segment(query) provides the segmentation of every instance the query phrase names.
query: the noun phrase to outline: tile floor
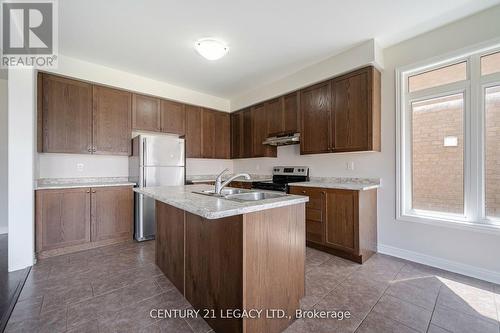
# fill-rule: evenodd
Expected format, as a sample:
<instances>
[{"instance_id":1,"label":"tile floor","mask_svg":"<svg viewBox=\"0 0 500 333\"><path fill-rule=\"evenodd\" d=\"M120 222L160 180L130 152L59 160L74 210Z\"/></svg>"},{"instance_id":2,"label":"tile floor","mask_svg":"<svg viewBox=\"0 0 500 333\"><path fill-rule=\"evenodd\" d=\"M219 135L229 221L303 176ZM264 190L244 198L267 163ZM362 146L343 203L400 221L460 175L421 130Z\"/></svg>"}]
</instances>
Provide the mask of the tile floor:
<instances>
[{"instance_id":1,"label":"tile floor","mask_svg":"<svg viewBox=\"0 0 500 333\"><path fill-rule=\"evenodd\" d=\"M362 266L307 247L306 270L306 296L302 301L301 307L305 309L334 310L348 310L352 315L351 319L337 320L333 319L297 320L287 329L286 333L326 332L330 333L353 332L428 332L432 333L461 332L499 333L500 299L500 286L479 280L382 255L375 255ZM146 332L205 333L210 332L210 327L201 319L150 319L149 312L152 308L171 309L185 309L191 306L164 276L154 264L154 242L122 244L39 261L32 270L8 324L6 332Z\"/></svg>"}]
</instances>

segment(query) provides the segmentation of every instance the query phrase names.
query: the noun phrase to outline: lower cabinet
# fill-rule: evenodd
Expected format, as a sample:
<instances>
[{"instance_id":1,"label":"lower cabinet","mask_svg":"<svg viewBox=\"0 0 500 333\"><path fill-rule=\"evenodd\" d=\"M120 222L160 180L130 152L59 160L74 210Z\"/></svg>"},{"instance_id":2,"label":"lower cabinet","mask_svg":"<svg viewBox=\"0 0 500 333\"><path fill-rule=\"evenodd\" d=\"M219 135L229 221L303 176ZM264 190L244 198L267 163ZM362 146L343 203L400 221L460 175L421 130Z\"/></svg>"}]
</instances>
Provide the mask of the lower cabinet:
<instances>
[{"instance_id":1,"label":"lower cabinet","mask_svg":"<svg viewBox=\"0 0 500 333\"><path fill-rule=\"evenodd\" d=\"M252 182L233 181L232 181L228 186L231 187L236 188L247 189L251 189L252 187Z\"/></svg>"},{"instance_id":2,"label":"lower cabinet","mask_svg":"<svg viewBox=\"0 0 500 333\"><path fill-rule=\"evenodd\" d=\"M377 250L377 189L361 191L323 188L314 188L290 186L290 194L309 196L309 201L306 205L306 242L308 246L361 263L367 260Z\"/></svg>"},{"instance_id":3,"label":"lower cabinet","mask_svg":"<svg viewBox=\"0 0 500 333\"><path fill-rule=\"evenodd\" d=\"M133 195L132 188L127 186L118 187L80 188L39 190L35 192L36 201L35 205L36 251L38 256L42 258L86 249L132 239L133 229Z\"/></svg>"}]
</instances>

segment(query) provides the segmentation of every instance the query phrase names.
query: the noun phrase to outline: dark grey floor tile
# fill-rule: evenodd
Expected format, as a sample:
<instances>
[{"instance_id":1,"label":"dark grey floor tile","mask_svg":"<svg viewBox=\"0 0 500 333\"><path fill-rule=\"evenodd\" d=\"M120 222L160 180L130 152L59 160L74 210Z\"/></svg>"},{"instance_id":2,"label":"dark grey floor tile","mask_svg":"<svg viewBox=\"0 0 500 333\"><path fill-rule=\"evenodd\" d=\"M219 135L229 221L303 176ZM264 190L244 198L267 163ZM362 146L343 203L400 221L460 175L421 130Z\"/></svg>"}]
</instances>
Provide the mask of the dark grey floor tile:
<instances>
[{"instance_id":1,"label":"dark grey floor tile","mask_svg":"<svg viewBox=\"0 0 500 333\"><path fill-rule=\"evenodd\" d=\"M458 286L442 287L437 300L437 304L445 307L484 319L492 320L496 322L498 320L497 315L497 307L495 303L495 295L491 292L485 291L474 287L462 288Z\"/></svg>"},{"instance_id":2,"label":"dark grey floor tile","mask_svg":"<svg viewBox=\"0 0 500 333\"><path fill-rule=\"evenodd\" d=\"M431 311L433 310L439 293L439 289L425 288L423 289L413 284L403 281L398 280L391 282L388 289L386 290L386 294L400 299L411 303L419 306Z\"/></svg>"},{"instance_id":3,"label":"dark grey floor tile","mask_svg":"<svg viewBox=\"0 0 500 333\"><path fill-rule=\"evenodd\" d=\"M451 332L433 324L430 324L428 329L427 333L453 333Z\"/></svg>"},{"instance_id":4,"label":"dark grey floor tile","mask_svg":"<svg viewBox=\"0 0 500 333\"><path fill-rule=\"evenodd\" d=\"M490 320L484 320L477 317L469 315L447 308L438 305L433 314L431 323L452 332L459 333L499 333L499 327L498 322L495 323Z\"/></svg>"},{"instance_id":5,"label":"dark grey floor tile","mask_svg":"<svg viewBox=\"0 0 500 333\"><path fill-rule=\"evenodd\" d=\"M388 295L384 295L379 301L373 309L373 313L379 314L399 322L419 332L426 332L428 326L431 319L432 312L423 308Z\"/></svg>"},{"instance_id":6,"label":"dark grey floor tile","mask_svg":"<svg viewBox=\"0 0 500 333\"><path fill-rule=\"evenodd\" d=\"M417 333L417 331L385 316L377 313L372 312L368 316L361 324L355 333Z\"/></svg>"}]
</instances>

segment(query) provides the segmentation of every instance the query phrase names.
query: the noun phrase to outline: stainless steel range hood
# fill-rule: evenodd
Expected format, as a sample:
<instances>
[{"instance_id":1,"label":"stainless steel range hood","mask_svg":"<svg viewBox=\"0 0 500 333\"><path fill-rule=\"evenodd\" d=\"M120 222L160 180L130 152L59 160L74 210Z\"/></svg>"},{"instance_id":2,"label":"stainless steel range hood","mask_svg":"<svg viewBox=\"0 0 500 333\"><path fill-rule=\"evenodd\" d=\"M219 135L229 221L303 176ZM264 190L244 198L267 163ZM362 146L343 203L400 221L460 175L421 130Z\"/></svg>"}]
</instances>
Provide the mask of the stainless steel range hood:
<instances>
[{"instance_id":1,"label":"stainless steel range hood","mask_svg":"<svg viewBox=\"0 0 500 333\"><path fill-rule=\"evenodd\" d=\"M284 133L286 134L282 134L266 138L263 142L263 144L265 144L275 146L281 146L286 145L299 144L300 142L300 133Z\"/></svg>"}]
</instances>

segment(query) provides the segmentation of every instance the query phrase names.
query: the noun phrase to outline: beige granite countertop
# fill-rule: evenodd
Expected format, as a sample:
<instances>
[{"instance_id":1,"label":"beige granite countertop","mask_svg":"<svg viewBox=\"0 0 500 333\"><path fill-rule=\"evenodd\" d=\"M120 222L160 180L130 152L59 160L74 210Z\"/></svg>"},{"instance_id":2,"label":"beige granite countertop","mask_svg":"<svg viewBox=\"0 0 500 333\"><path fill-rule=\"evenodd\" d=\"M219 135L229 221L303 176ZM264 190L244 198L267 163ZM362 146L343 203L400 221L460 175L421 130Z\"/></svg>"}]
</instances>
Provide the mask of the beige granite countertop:
<instances>
[{"instance_id":1,"label":"beige granite countertop","mask_svg":"<svg viewBox=\"0 0 500 333\"><path fill-rule=\"evenodd\" d=\"M215 219L281 207L309 202L308 196L284 195L278 198L274 198L256 201L240 202L233 201L222 198L208 196L201 194L193 193L193 191L212 190L214 186L206 185L187 185L183 186L172 186L139 188L134 188L135 192L140 193L162 202L208 219Z\"/></svg>"},{"instance_id":2,"label":"beige granite countertop","mask_svg":"<svg viewBox=\"0 0 500 333\"><path fill-rule=\"evenodd\" d=\"M367 190L379 188L381 186L380 179L374 178L360 178L338 177L310 177L310 181L304 182L290 183L289 186L317 187L320 188L345 189L350 190Z\"/></svg>"},{"instance_id":3,"label":"beige granite countertop","mask_svg":"<svg viewBox=\"0 0 500 333\"><path fill-rule=\"evenodd\" d=\"M218 175L190 175L186 176L186 181L191 182L194 184L198 183L209 182L214 182L217 176ZM253 182L268 181L272 180L272 176L268 175L258 175L250 174L251 178L252 179L246 179L242 177L234 180L236 182ZM223 181L229 178L235 174L228 174L223 176Z\"/></svg>"},{"instance_id":4,"label":"beige granite countertop","mask_svg":"<svg viewBox=\"0 0 500 333\"><path fill-rule=\"evenodd\" d=\"M137 184L129 181L127 177L85 177L83 178L62 178L40 179L37 180L35 187L36 190L53 189L85 188L88 187L101 187L124 186L134 186Z\"/></svg>"}]
</instances>

